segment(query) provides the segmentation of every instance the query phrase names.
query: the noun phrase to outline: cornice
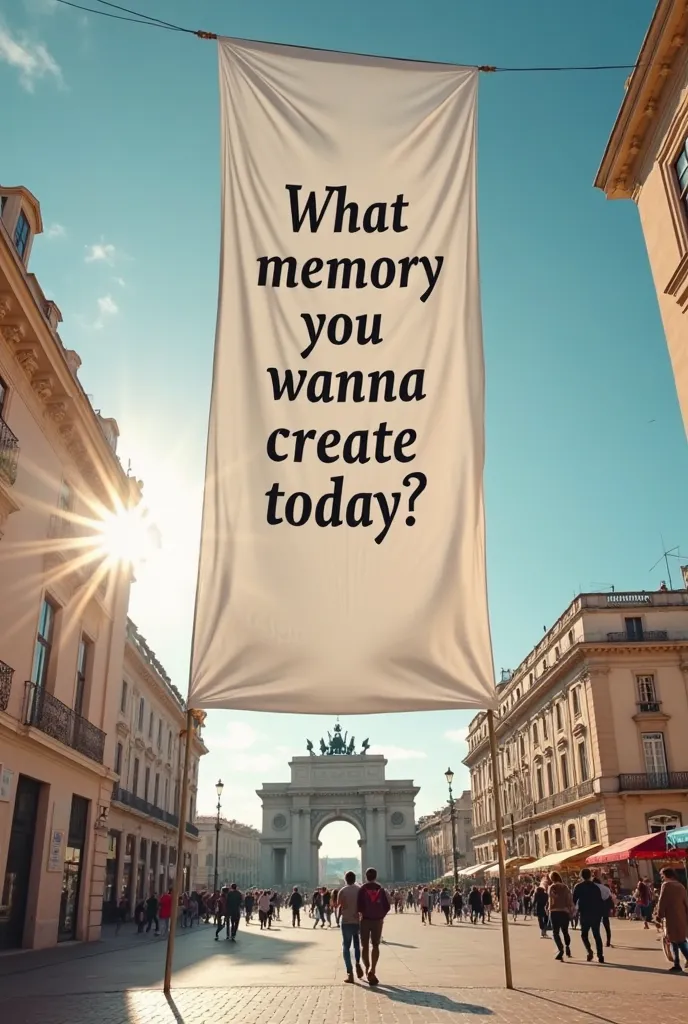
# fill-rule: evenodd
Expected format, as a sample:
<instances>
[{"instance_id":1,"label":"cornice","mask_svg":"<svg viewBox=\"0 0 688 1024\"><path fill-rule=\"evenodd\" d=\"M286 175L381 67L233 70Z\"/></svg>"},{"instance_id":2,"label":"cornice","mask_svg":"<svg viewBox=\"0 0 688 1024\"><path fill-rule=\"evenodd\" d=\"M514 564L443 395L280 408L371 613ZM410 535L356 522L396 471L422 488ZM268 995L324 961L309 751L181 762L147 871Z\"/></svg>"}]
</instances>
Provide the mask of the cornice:
<instances>
[{"instance_id":1,"label":"cornice","mask_svg":"<svg viewBox=\"0 0 688 1024\"><path fill-rule=\"evenodd\" d=\"M639 54L636 67L627 81L625 95L605 150L601 164L594 181L595 186L604 191L608 198L633 198L637 184L637 168L645 153L661 111L662 103L673 81L679 55L684 48L688 31L688 3L684 0L659 0Z\"/></svg>"}]
</instances>

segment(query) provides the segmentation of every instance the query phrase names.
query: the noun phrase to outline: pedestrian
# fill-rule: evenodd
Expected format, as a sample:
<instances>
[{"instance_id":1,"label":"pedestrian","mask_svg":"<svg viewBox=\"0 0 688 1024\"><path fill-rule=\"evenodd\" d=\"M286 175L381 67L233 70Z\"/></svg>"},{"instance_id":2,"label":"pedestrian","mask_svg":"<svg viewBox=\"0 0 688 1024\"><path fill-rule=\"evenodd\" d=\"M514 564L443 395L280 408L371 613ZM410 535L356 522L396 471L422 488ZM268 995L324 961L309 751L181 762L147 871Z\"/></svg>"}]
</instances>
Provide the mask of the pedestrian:
<instances>
[{"instance_id":1,"label":"pedestrian","mask_svg":"<svg viewBox=\"0 0 688 1024\"><path fill-rule=\"evenodd\" d=\"M640 880L635 892L636 900L636 911L640 916L644 923L644 929L649 929L649 925L652 915L652 890L649 879L645 878Z\"/></svg>"},{"instance_id":2,"label":"pedestrian","mask_svg":"<svg viewBox=\"0 0 688 1024\"><path fill-rule=\"evenodd\" d=\"M595 942L598 961L600 965L604 963L603 947L600 930L603 916L603 898L599 887L592 879L592 871L588 868L584 868L580 875L581 881L575 886L572 896L574 904L578 907L580 918L581 938L587 952L587 959L590 963L594 957L588 936L591 930Z\"/></svg>"},{"instance_id":3,"label":"pedestrian","mask_svg":"<svg viewBox=\"0 0 688 1024\"><path fill-rule=\"evenodd\" d=\"M358 896L358 911L360 915L360 928L362 951L362 958L369 984L373 987L379 983L376 971L380 953L380 944L384 920L390 909L390 903L386 891L377 881L377 870L371 867L366 870L366 882L361 885Z\"/></svg>"},{"instance_id":4,"label":"pedestrian","mask_svg":"<svg viewBox=\"0 0 688 1024\"><path fill-rule=\"evenodd\" d=\"M215 941L218 941L219 935L224 928L226 920L228 923L226 902L227 888L223 887L220 891L216 901L215 910L215 920L216 926Z\"/></svg>"},{"instance_id":5,"label":"pedestrian","mask_svg":"<svg viewBox=\"0 0 688 1024\"><path fill-rule=\"evenodd\" d=\"M542 939L547 937L548 915L547 911L548 901L548 895L544 886L541 881L535 890L533 897L533 906L539 925Z\"/></svg>"},{"instance_id":6,"label":"pedestrian","mask_svg":"<svg viewBox=\"0 0 688 1024\"><path fill-rule=\"evenodd\" d=\"M292 927L300 926L300 914L304 901L302 896L297 887L295 886L289 898L288 904L292 912Z\"/></svg>"},{"instance_id":7,"label":"pedestrian","mask_svg":"<svg viewBox=\"0 0 688 1024\"><path fill-rule=\"evenodd\" d=\"M149 933L154 922L155 925L155 935L159 935L160 931L159 927L158 910L158 905L159 907L157 896L152 892L146 902L146 919L147 923L146 928L146 933Z\"/></svg>"},{"instance_id":8,"label":"pedestrian","mask_svg":"<svg viewBox=\"0 0 688 1024\"><path fill-rule=\"evenodd\" d=\"M314 891L313 902L315 913L315 917L314 930L320 925L323 929L325 925L324 894L326 889L324 887Z\"/></svg>"},{"instance_id":9,"label":"pedestrian","mask_svg":"<svg viewBox=\"0 0 688 1024\"><path fill-rule=\"evenodd\" d=\"M169 931L172 907L172 888L161 895L159 902L159 917L161 925L161 933L166 936Z\"/></svg>"},{"instance_id":10,"label":"pedestrian","mask_svg":"<svg viewBox=\"0 0 688 1024\"><path fill-rule=\"evenodd\" d=\"M432 925L432 905L433 899L432 894L426 886L421 891L419 901L421 909L421 921L423 925L427 924Z\"/></svg>"},{"instance_id":11,"label":"pedestrian","mask_svg":"<svg viewBox=\"0 0 688 1024\"><path fill-rule=\"evenodd\" d=\"M605 880L595 874L594 881L598 886L602 895L603 901L603 910L602 923L605 931L606 939L606 945L608 948L612 946L611 937L611 930L610 917L613 911L615 903L614 897L612 891L606 884Z\"/></svg>"},{"instance_id":12,"label":"pedestrian","mask_svg":"<svg viewBox=\"0 0 688 1024\"><path fill-rule=\"evenodd\" d=\"M335 918L335 925L339 928L340 920L340 913L338 901L338 890L334 889L332 892L331 901L332 908Z\"/></svg>"},{"instance_id":13,"label":"pedestrian","mask_svg":"<svg viewBox=\"0 0 688 1024\"><path fill-rule=\"evenodd\" d=\"M146 920L146 905L142 897L136 903L134 914L134 920L137 925L137 934L143 933Z\"/></svg>"},{"instance_id":14,"label":"pedestrian","mask_svg":"<svg viewBox=\"0 0 688 1024\"><path fill-rule=\"evenodd\" d=\"M674 955L674 965L669 969L673 972L682 972L679 956L679 952L683 953L688 968L688 896L684 887L677 878L674 868L667 867L661 870L662 883L657 910L657 921L659 926L664 921L667 940L671 943Z\"/></svg>"},{"instance_id":15,"label":"pedestrian","mask_svg":"<svg viewBox=\"0 0 688 1024\"><path fill-rule=\"evenodd\" d=\"M322 911L328 923L328 927L332 928L332 893L324 886L322 893Z\"/></svg>"},{"instance_id":16,"label":"pedestrian","mask_svg":"<svg viewBox=\"0 0 688 1024\"><path fill-rule=\"evenodd\" d=\"M259 894L258 901L258 907L260 927L262 931L270 927L270 922L269 918L270 910L270 895L268 891L263 891Z\"/></svg>"},{"instance_id":17,"label":"pedestrian","mask_svg":"<svg viewBox=\"0 0 688 1024\"><path fill-rule=\"evenodd\" d=\"M449 891L446 887L442 887L439 898L440 908L445 917L446 925L452 925L451 913L452 899Z\"/></svg>"},{"instance_id":18,"label":"pedestrian","mask_svg":"<svg viewBox=\"0 0 688 1024\"><path fill-rule=\"evenodd\" d=\"M481 917L484 919L483 903L481 894L476 886L473 886L470 892L468 900L471 912L471 923L475 925Z\"/></svg>"},{"instance_id":19,"label":"pedestrian","mask_svg":"<svg viewBox=\"0 0 688 1024\"><path fill-rule=\"evenodd\" d=\"M453 913L454 919L461 923L463 907L463 897L459 888L455 888L452 899L453 907Z\"/></svg>"},{"instance_id":20,"label":"pedestrian","mask_svg":"<svg viewBox=\"0 0 688 1024\"><path fill-rule=\"evenodd\" d=\"M485 917L490 923L493 904L493 899L491 890L487 887L485 887L482 892L483 916L483 923L485 923Z\"/></svg>"},{"instance_id":21,"label":"pedestrian","mask_svg":"<svg viewBox=\"0 0 688 1024\"><path fill-rule=\"evenodd\" d=\"M345 874L346 885L337 892L337 906L339 910L343 957L347 974L345 982L349 984L354 984L353 964L351 958L351 947L353 943L356 975L360 980L365 976L361 965L360 926L358 905L360 886L356 884L356 876L354 872L350 871Z\"/></svg>"},{"instance_id":22,"label":"pedestrian","mask_svg":"<svg viewBox=\"0 0 688 1024\"><path fill-rule=\"evenodd\" d=\"M250 923L255 905L255 896L253 892L248 892L245 897L244 901L245 919L247 925Z\"/></svg>"},{"instance_id":23,"label":"pedestrian","mask_svg":"<svg viewBox=\"0 0 688 1024\"><path fill-rule=\"evenodd\" d=\"M240 921L243 898L242 894L238 889L237 883L233 882L225 893L225 911L228 936L231 941L236 941L236 937Z\"/></svg>"},{"instance_id":24,"label":"pedestrian","mask_svg":"<svg viewBox=\"0 0 688 1024\"><path fill-rule=\"evenodd\" d=\"M549 876L550 885L548 890L549 910L554 941L558 950L555 960L563 961L565 952L567 957L571 957L569 925L574 909L573 898L569 887L564 883L560 874L556 871L552 871Z\"/></svg>"},{"instance_id":25,"label":"pedestrian","mask_svg":"<svg viewBox=\"0 0 688 1024\"><path fill-rule=\"evenodd\" d=\"M125 891L123 891L117 903L117 913L115 934L118 934L122 924L126 923L128 912L128 899Z\"/></svg>"}]
</instances>

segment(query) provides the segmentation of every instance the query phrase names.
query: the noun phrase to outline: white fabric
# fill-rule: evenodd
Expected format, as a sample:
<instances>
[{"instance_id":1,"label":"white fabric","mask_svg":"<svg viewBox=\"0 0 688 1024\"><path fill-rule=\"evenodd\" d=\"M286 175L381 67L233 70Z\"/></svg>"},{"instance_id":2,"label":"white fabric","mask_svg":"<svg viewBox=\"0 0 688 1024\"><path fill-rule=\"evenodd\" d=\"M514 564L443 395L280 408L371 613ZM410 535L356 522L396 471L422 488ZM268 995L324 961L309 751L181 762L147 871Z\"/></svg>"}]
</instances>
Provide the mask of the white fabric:
<instances>
[{"instance_id":1,"label":"white fabric","mask_svg":"<svg viewBox=\"0 0 688 1024\"><path fill-rule=\"evenodd\" d=\"M477 74L474 70L226 40L219 42L222 131L222 262L192 671L191 706L305 713L375 712L496 706L486 592L482 478L484 455L484 386L477 248L475 142ZM307 376L298 397L276 399L286 371ZM319 208L331 196L317 231L303 211L312 190ZM370 337L378 313L380 342L359 344L356 317L367 317L362 337ZM363 441L343 442L353 431L368 431L367 462L354 461ZM352 377L340 402L338 373L361 371L361 395ZM294 431L314 431L297 462ZM294 258L276 284L271 257ZM357 258L345 289L343 267L325 261ZM375 402L370 375L390 370L395 377L382 377ZM275 462L268 455L268 439L278 427L288 432L275 440ZM326 324L310 352L309 325L322 322ZM342 525L329 525L340 490ZM333 401L318 401L330 373ZM343 344L345 319L351 317L354 335ZM311 516L297 526L308 502L296 492L310 496ZM359 203L355 220L342 206ZM268 524L270 492L275 523Z\"/></svg>"}]
</instances>

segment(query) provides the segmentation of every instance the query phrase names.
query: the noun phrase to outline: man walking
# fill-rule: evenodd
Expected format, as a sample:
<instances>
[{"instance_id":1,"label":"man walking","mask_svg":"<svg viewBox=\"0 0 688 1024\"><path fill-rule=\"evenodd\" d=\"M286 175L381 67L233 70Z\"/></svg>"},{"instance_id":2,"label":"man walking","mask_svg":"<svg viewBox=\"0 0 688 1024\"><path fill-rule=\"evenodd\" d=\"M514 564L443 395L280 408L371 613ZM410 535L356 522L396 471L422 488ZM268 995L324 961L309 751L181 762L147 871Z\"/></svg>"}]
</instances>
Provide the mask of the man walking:
<instances>
[{"instance_id":1,"label":"man walking","mask_svg":"<svg viewBox=\"0 0 688 1024\"><path fill-rule=\"evenodd\" d=\"M227 925L230 940L235 942L241 915L241 910L243 897L238 888L236 883L232 883L225 896L225 910Z\"/></svg>"},{"instance_id":2,"label":"man walking","mask_svg":"<svg viewBox=\"0 0 688 1024\"><path fill-rule=\"evenodd\" d=\"M603 913L602 922L606 936L606 946L611 948L611 930L610 917L613 911L614 905L614 900L612 892L603 879L596 875L594 879L600 890L603 900Z\"/></svg>"},{"instance_id":3,"label":"man walking","mask_svg":"<svg viewBox=\"0 0 688 1024\"><path fill-rule=\"evenodd\" d=\"M229 919L227 915L226 899L228 892L227 888L223 887L218 895L215 906L215 920L216 926L215 941L218 941L219 934L227 923L227 931L229 931Z\"/></svg>"},{"instance_id":4,"label":"man walking","mask_svg":"<svg viewBox=\"0 0 688 1024\"><path fill-rule=\"evenodd\" d=\"M289 898L289 906L292 912L292 927L300 926L300 913L304 902L303 897L299 891L298 887L295 886Z\"/></svg>"},{"instance_id":5,"label":"man walking","mask_svg":"<svg viewBox=\"0 0 688 1024\"><path fill-rule=\"evenodd\" d=\"M157 896L152 892L146 902L146 921L147 919L146 933L150 932L152 925L155 924L155 935L159 935L158 902Z\"/></svg>"},{"instance_id":6,"label":"man walking","mask_svg":"<svg viewBox=\"0 0 688 1024\"><path fill-rule=\"evenodd\" d=\"M673 972L682 972L679 955L681 951L688 962L688 896L684 887L678 879L673 868L663 868L661 872L663 880L657 910L657 919L658 925L663 921L665 922L666 936L672 947L674 955L674 965L669 969Z\"/></svg>"},{"instance_id":7,"label":"man walking","mask_svg":"<svg viewBox=\"0 0 688 1024\"><path fill-rule=\"evenodd\" d=\"M337 909L339 913L342 940L343 956L347 974L345 982L349 984L354 984L353 967L351 957L351 946L353 942L356 974L360 980L365 975L361 966L360 931L358 903L360 888L356 883L356 876L354 872L350 871L345 874L346 885L339 890L337 896Z\"/></svg>"},{"instance_id":8,"label":"man walking","mask_svg":"<svg viewBox=\"0 0 688 1024\"><path fill-rule=\"evenodd\" d=\"M595 942L598 961L600 965L604 963L603 947L600 930L603 916L603 897L599 887L592 879L592 871L585 867L581 872L581 880L575 887L573 893L573 903L577 905L580 916L581 938L587 952L587 961L591 962L594 957L588 936L591 930Z\"/></svg>"},{"instance_id":9,"label":"man walking","mask_svg":"<svg viewBox=\"0 0 688 1024\"><path fill-rule=\"evenodd\" d=\"M360 915L360 931L362 950L362 958L369 984L373 986L379 984L376 972L380 951L380 944L384 920L390 909L389 897L384 889L377 881L377 870L369 867L366 871L366 882L361 885L358 894L358 911Z\"/></svg>"}]
</instances>

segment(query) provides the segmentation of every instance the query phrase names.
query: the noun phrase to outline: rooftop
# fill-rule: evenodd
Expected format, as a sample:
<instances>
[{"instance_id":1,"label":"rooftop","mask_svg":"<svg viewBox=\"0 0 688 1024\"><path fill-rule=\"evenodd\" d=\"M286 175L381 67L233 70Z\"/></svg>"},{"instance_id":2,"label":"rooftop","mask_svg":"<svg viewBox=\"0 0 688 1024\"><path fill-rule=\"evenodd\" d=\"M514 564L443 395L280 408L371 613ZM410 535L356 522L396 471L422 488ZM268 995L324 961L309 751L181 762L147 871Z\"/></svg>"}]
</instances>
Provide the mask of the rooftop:
<instances>
[{"instance_id":1,"label":"rooftop","mask_svg":"<svg viewBox=\"0 0 688 1024\"><path fill-rule=\"evenodd\" d=\"M172 697L179 705L181 710L186 711L186 703L180 692L173 683L155 654L130 618L127 618L127 638L133 645L141 656L155 672Z\"/></svg>"}]
</instances>

